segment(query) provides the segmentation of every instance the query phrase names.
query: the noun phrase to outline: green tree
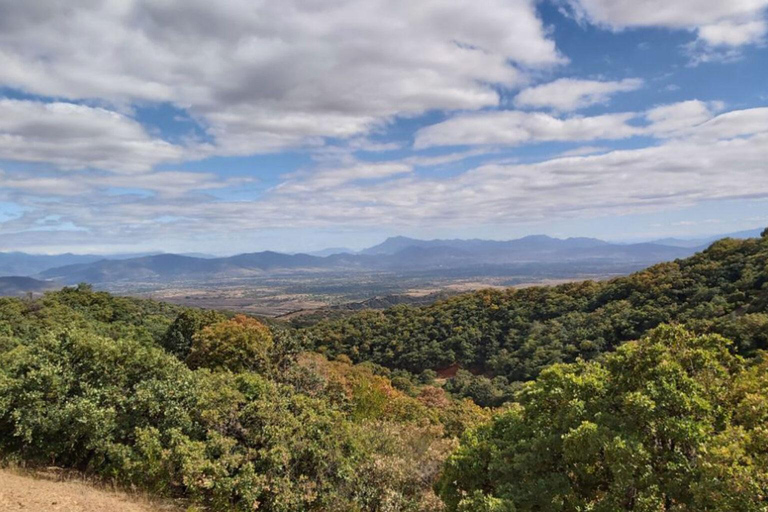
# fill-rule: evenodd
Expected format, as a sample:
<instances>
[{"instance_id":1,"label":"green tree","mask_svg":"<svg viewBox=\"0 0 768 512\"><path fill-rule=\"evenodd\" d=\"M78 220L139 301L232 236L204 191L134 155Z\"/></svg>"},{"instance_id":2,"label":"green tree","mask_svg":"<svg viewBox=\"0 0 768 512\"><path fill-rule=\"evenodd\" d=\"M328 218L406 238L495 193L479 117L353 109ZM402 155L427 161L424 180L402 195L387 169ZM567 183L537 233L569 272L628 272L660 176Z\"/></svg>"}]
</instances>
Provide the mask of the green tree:
<instances>
[{"instance_id":1,"label":"green tree","mask_svg":"<svg viewBox=\"0 0 768 512\"><path fill-rule=\"evenodd\" d=\"M204 328L226 319L223 315L214 311L188 309L180 313L169 327L160 341L160 344L170 353L183 360L188 356L192 346L194 336Z\"/></svg>"},{"instance_id":2,"label":"green tree","mask_svg":"<svg viewBox=\"0 0 768 512\"><path fill-rule=\"evenodd\" d=\"M718 335L697 336L679 327L663 326L639 342L629 342L599 362L580 362L546 368L535 382L528 383L516 396L517 403L489 424L464 436L461 448L449 459L438 487L450 510L463 511L472 503L489 503L501 510L534 511L608 511L626 510L649 511L764 511L768 500L768 464L766 444L758 448L756 443L766 439L765 420L768 416L768 389L758 370L745 371L743 359L729 353L729 342Z\"/></svg>"},{"instance_id":3,"label":"green tree","mask_svg":"<svg viewBox=\"0 0 768 512\"><path fill-rule=\"evenodd\" d=\"M270 355L273 345L273 340L271 332L265 325L254 319L242 315L238 315L231 319L219 322L204 328L193 336L193 341L191 349L186 361L191 368L208 368L216 370L224 369L236 372L248 370L253 371L267 369L270 361Z\"/></svg>"}]
</instances>

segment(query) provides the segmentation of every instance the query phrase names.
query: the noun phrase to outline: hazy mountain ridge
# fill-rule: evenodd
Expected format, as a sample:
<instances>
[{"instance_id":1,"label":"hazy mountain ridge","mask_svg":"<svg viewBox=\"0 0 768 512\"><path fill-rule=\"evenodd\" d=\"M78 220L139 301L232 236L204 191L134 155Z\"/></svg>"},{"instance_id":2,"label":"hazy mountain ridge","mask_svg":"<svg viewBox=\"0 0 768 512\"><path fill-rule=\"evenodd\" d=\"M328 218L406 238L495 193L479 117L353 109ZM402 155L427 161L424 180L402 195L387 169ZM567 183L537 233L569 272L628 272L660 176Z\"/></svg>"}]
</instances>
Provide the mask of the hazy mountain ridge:
<instances>
[{"instance_id":1,"label":"hazy mountain ridge","mask_svg":"<svg viewBox=\"0 0 768 512\"><path fill-rule=\"evenodd\" d=\"M59 267L40 272L39 277L69 284L81 282L100 283L135 281L189 281L249 277L284 271L301 271L314 272L331 270L358 271L398 271L467 268L508 265L587 262L606 263L627 262L648 264L692 255L696 249L649 244L619 245L593 239L569 239L563 240L541 236L503 242L476 240L424 241L403 238L391 239L378 246L360 254L341 253L323 257L304 254L286 254L269 251L241 254L229 257L208 259L166 254L121 260L103 260Z\"/></svg>"},{"instance_id":2,"label":"hazy mountain ridge","mask_svg":"<svg viewBox=\"0 0 768 512\"><path fill-rule=\"evenodd\" d=\"M59 255L27 255L23 253L0 253L0 274L32 276L65 284L84 282L99 283L136 281L169 282L182 280L195 281L229 278L253 277L281 271L403 271L433 269L437 270L511 265L591 262L599 265L620 263L647 264L687 257L704 248L718 236L705 239L666 239L653 242L626 244L613 243L593 238L579 237L560 239L544 235L533 235L513 240L502 241L475 239L445 239L423 240L400 236L390 238L379 244L358 252L340 252L330 249L311 254L289 254L272 251L247 253L226 257L212 257L208 255L152 253L137 256L125 255L102 256L65 254ZM753 236L759 229L725 235L740 238Z\"/></svg>"},{"instance_id":3,"label":"hazy mountain ridge","mask_svg":"<svg viewBox=\"0 0 768 512\"><path fill-rule=\"evenodd\" d=\"M54 289L58 286L54 283L43 281L24 276L6 276L0 278L0 296L13 296L22 295L28 293L37 293Z\"/></svg>"},{"instance_id":4,"label":"hazy mountain ridge","mask_svg":"<svg viewBox=\"0 0 768 512\"><path fill-rule=\"evenodd\" d=\"M52 268L81 264L93 263L105 259L115 260L132 259L161 253L155 252L145 253L112 254L107 256L92 254L79 254L67 253L50 255L44 254L33 254L13 251L15 252L0 252L0 275L15 276L32 276Z\"/></svg>"},{"instance_id":5,"label":"hazy mountain ridge","mask_svg":"<svg viewBox=\"0 0 768 512\"><path fill-rule=\"evenodd\" d=\"M698 247L710 244L719 239L726 238L751 238L760 237L763 230L763 228L755 228L757 229L747 230L720 235L717 235L708 237L688 239L684 238L674 238L674 237L655 240L652 243L670 246L681 247Z\"/></svg>"}]
</instances>

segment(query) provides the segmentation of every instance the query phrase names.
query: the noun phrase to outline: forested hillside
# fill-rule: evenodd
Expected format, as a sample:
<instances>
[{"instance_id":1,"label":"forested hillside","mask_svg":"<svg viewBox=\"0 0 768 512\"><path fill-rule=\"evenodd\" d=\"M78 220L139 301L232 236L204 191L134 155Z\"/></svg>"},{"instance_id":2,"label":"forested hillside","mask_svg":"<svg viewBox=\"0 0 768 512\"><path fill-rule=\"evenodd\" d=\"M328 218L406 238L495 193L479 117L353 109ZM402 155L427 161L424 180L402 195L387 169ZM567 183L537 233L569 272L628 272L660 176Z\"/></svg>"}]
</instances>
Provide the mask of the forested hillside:
<instances>
[{"instance_id":1,"label":"forested hillside","mask_svg":"<svg viewBox=\"0 0 768 512\"><path fill-rule=\"evenodd\" d=\"M545 368L536 382L528 382L515 396L515 403L492 421L462 438L462 446L450 457L437 487L450 512L570 511L763 512L768 506L768 364L764 357L745 359L731 354L729 341L717 335L697 336L680 327L661 326L639 342L626 343L599 362L582 362Z\"/></svg>"},{"instance_id":2,"label":"forested hillside","mask_svg":"<svg viewBox=\"0 0 768 512\"><path fill-rule=\"evenodd\" d=\"M461 432L490 415L469 401L453 401L439 388L412 385L407 394L393 387L385 369L369 365L353 366L347 361L329 361L319 355L300 352L290 332L241 316L230 318L219 313L181 309L156 302L117 298L82 286L49 294L38 300L0 299L0 452L4 461L73 468L217 510L318 511L396 510L429 511L443 507L430 487Z\"/></svg>"},{"instance_id":3,"label":"forested hillside","mask_svg":"<svg viewBox=\"0 0 768 512\"><path fill-rule=\"evenodd\" d=\"M459 296L424 307L398 306L385 311L369 311L339 320L321 323L306 330L305 334L316 349L329 354L345 354L357 361L372 361L387 367L404 369L416 373L444 368L456 363L465 369L452 384L456 390L475 398L485 405L497 405L506 399L515 382L530 380L552 363L574 361L578 358L592 359L626 341L637 339L650 329L663 323L683 323L700 332L721 333L733 339L737 352L747 355L768 346L768 290L764 286L768 279L768 237L744 240L724 239L691 258L657 265L632 275L605 282L587 282L504 291L488 290Z\"/></svg>"},{"instance_id":4,"label":"forested hillside","mask_svg":"<svg viewBox=\"0 0 768 512\"><path fill-rule=\"evenodd\" d=\"M215 511L481 512L540 511L764 511L768 501L768 386L762 349L768 348L768 237L743 241L721 240L699 255L607 282L467 294L424 307L400 306L295 330L289 324L109 295L82 285L32 299L0 299L0 459L5 463L67 467Z\"/></svg>"}]
</instances>

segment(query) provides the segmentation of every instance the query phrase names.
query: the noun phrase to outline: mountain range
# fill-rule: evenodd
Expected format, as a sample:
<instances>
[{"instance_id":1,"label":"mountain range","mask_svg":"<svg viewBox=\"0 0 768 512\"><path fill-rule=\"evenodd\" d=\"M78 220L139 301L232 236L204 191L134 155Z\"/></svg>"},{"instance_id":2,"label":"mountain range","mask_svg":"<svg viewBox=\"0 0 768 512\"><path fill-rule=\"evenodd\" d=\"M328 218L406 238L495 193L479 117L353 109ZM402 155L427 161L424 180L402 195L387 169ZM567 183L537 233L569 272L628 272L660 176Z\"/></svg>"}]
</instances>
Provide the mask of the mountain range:
<instances>
[{"instance_id":1,"label":"mountain range","mask_svg":"<svg viewBox=\"0 0 768 512\"><path fill-rule=\"evenodd\" d=\"M0 277L0 296L16 296L28 293L38 293L57 288L55 283L46 281L42 281L28 277L16 276Z\"/></svg>"},{"instance_id":2,"label":"mountain range","mask_svg":"<svg viewBox=\"0 0 768 512\"><path fill-rule=\"evenodd\" d=\"M688 256L696 252L696 248L666 246L658 244L612 244L601 240L584 238L558 239L539 235L504 242L479 240L436 240L428 241L399 237L390 238L381 244L356 254L340 253L324 256L314 256L306 254L286 254L268 251L218 258L204 258L165 254L118 260L106 259L57 267L38 273L40 278L67 284L79 283L205 281L218 279L256 277L278 272L359 271L416 271L528 264L563 264L583 262L612 264L616 263L647 264Z\"/></svg>"},{"instance_id":3,"label":"mountain range","mask_svg":"<svg viewBox=\"0 0 768 512\"><path fill-rule=\"evenodd\" d=\"M376 271L447 271L454 269L491 268L520 265L534 266L540 265L588 263L592 265L646 265L688 256L704 248L716 238L691 240L668 239L645 243L619 244L593 238L574 238L560 239L542 235L534 235L507 241L449 239L423 240L399 236L389 238L382 243L358 252L330 249L312 254L287 254L269 251L242 254L226 257L214 257L204 254L189 255L153 253L148 254L103 256L66 254L58 255L31 255L23 253L0 253L0 274L27 276L64 285L86 282L97 284L109 283L203 281L264 276L281 272L310 272L333 271L355 272ZM759 235L760 229L724 235L742 238Z\"/></svg>"}]
</instances>

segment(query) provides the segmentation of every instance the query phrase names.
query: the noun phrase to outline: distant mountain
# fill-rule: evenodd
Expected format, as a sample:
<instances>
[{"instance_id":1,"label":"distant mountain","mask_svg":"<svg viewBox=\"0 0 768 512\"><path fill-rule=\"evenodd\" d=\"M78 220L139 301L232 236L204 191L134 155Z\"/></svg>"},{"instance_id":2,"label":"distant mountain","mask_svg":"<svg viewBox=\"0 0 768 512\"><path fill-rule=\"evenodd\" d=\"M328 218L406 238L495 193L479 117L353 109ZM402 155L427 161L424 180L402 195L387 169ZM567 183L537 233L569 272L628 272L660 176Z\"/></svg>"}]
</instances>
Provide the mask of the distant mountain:
<instances>
[{"instance_id":1,"label":"distant mountain","mask_svg":"<svg viewBox=\"0 0 768 512\"><path fill-rule=\"evenodd\" d=\"M0 296L13 296L22 295L28 293L38 293L57 288L55 284L50 282L42 281L23 276L8 276L4 277L0 277Z\"/></svg>"},{"instance_id":2,"label":"distant mountain","mask_svg":"<svg viewBox=\"0 0 768 512\"><path fill-rule=\"evenodd\" d=\"M286 254L270 251L243 254L222 258L203 258L170 254L164 254L119 260L105 259L53 268L40 272L37 276L66 284L89 283L190 282L267 276L272 273L286 271L299 272L336 271L353 272L376 271L429 271L440 272L452 269L460 269L465 272L508 266L589 263L594 266L624 264L643 265L690 256L697 250L693 248L675 247L652 243L621 245L590 238L559 239L540 235L507 241L469 240L421 240L404 237L395 237L358 254L336 253L326 256L317 256L306 254Z\"/></svg>"},{"instance_id":3,"label":"distant mountain","mask_svg":"<svg viewBox=\"0 0 768 512\"><path fill-rule=\"evenodd\" d=\"M63 254L57 255L38 255L19 252L9 252L5 253L0 253L0 275L28 276L37 274L47 269L55 267L74 264L94 262L102 258L98 256L88 255Z\"/></svg>"},{"instance_id":4,"label":"distant mountain","mask_svg":"<svg viewBox=\"0 0 768 512\"><path fill-rule=\"evenodd\" d=\"M607 242L591 238L578 238L558 239L543 235L532 235L520 239L505 241L496 241L476 239L466 240L460 239L440 240L422 240L399 236L389 238L380 244L362 251L359 253L370 255L393 255L405 249L414 247L423 248L429 248L442 247L461 250L474 254L505 253L535 253L548 252L554 250L581 249L611 245Z\"/></svg>"},{"instance_id":5,"label":"distant mountain","mask_svg":"<svg viewBox=\"0 0 768 512\"><path fill-rule=\"evenodd\" d=\"M129 259L160 253L134 253L103 255L83 254L83 255L67 253L55 255L48 255L32 254L21 252L0 252L0 275L31 276L38 274L48 269L64 266L89 263L95 262L106 258L111 259Z\"/></svg>"},{"instance_id":6,"label":"distant mountain","mask_svg":"<svg viewBox=\"0 0 768 512\"><path fill-rule=\"evenodd\" d=\"M678 247L696 248L708 245L717 240L724 238L732 238L743 239L759 237L761 234L764 228L758 228L756 229L748 230L701 238L688 239L676 238L667 238L656 240L650 243Z\"/></svg>"},{"instance_id":7,"label":"distant mountain","mask_svg":"<svg viewBox=\"0 0 768 512\"><path fill-rule=\"evenodd\" d=\"M357 251L348 248L340 247L333 247L315 251L313 251L306 253L312 256L327 257L336 254L355 254Z\"/></svg>"},{"instance_id":8,"label":"distant mountain","mask_svg":"<svg viewBox=\"0 0 768 512\"><path fill-rule=\"evenodd\" d=\"M268 271L282 269L315 269L335 266L335 262L329 259L311 256L305 254L291 255L267 251L258 253L248 253L225 258L204 258L167 254L122 260L109 260L105 259L91 263L71 265L47 270L39 274L41 277L71 284L82 282L101 283L124 281L173 281L258 276Z\"/></svg>"}]
</instances>

